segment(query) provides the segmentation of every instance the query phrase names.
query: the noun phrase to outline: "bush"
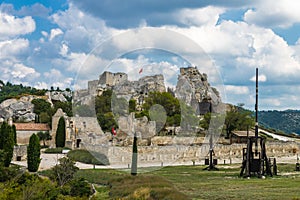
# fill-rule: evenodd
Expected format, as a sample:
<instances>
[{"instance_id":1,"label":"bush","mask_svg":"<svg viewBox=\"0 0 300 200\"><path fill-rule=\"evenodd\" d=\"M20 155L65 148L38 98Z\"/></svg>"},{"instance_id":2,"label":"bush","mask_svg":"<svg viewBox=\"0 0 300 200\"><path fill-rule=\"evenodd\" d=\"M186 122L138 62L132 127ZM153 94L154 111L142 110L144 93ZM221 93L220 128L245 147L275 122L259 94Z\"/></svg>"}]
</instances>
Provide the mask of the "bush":
<instances>
[{"instance_id":1,"label":"bush","mask_svg":"<svg viewBox=\"0 0 300 200\"><path fill-rule=\"evenodd\" d=\"M70 182L71 189L70 191L70 195L73 196L87 197L93 194L92 188L90 184L82 178L78 179L75 179Z\"/></svg>"},{"instance_id":2,"label":"bush","mask_svg":"<svg viewBox=\"0 0 300 200\"><path fill-rule=\"evenodd\" d=\"M12 165L10 167L6 167L0 166L0 182L3 182L8 181L12 179L18 175L18 174L22 173L19 167L20 166Z\"/></svg>"},{"instance_id":3,"label":"bush","mask_svg":"<svg viewBox=\"0 0 300 200\"><path fill-rule=\"evenodd\" d=\"M44 153L53 154L58 154L62 153L62 150L72 150L70 148L66 147L59 147L57 148L49 148L44 151Z\"/></svg>"},{"instance_id":4,"label":"bush","mask_svg":"<svg viewBox=\"0 0 300 200\"><path fill-rule=\"evenodd\" d=\"M71 151L67 154L69 158L75 161L76 161L88 164L103 165L109 165L109 161L107 157L104 155L100 153L96 152L90 152L86 150L78 149L80 150L73 150Z\"/></svg>"}]
</instances>

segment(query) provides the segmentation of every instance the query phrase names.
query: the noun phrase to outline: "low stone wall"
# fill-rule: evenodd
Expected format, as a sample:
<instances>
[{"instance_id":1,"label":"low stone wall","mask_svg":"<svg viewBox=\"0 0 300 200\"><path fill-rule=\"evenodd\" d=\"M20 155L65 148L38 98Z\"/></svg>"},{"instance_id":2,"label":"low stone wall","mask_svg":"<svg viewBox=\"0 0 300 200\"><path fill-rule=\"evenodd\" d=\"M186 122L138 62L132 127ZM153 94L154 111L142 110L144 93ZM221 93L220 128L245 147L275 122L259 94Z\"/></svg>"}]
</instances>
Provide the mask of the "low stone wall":
<instances>
[{"instance_id":1,"label":"low stone wall","mask_svg":"<svg viewBox=\"0 0 300 200\"><path fill-rule=\"evenodd\" d=\"M208 156L209 150L209 145L187 145L177 144L179 145L161 146L156 145L146 146L138 146L138 161L140 164L179 163L194 162L198 163L202 163L204 159ZM116 165L126 165L131 163L132 151L132 146L123 147L119 146L95 146L87 148L89 150L99 152L107 156L111 164ZM296 155L299 151L299 145L294 142L271 142L266 144L267 154L268 157L275 157L292 156ZM215 157L221 161L226 160L236 159L241 160L243 155L243 148L246 148L246 144L234 144L230 145L216 144L214 148Z\"/></svg>"}]
</instances>

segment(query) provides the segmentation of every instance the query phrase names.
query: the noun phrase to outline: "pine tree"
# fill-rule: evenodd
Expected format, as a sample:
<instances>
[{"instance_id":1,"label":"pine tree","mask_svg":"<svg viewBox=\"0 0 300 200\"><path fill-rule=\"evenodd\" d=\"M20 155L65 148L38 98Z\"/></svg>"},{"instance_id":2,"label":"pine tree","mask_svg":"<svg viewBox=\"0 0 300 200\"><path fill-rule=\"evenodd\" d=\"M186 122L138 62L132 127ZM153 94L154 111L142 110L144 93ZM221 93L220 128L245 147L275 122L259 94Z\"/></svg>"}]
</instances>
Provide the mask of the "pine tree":
<instances>
[{"instance_id":1,"label":"pine tree","mask_svg":"<svg viewBox=\"0 0 300 200\"><path fill-rule=\"evenodd\" d=\"M57 129L56 134L55 140L56 144L56 147L63 147L65 146L66 134L65 125L65 121L63 117L62 116L59 120Z\"/></svg>"},{"instance_id":2,"label":"pine tree","mask_svg":"<svg viewBox=\"0 0 300 200\"><path fill-rule=\"evenodd\" d=\"M31 172L36 172L38 170L41 159L40 158L40 142L38 136L35 134L33 134L30 138L29 145L27 151L27 158L28 170Z\"/></svg>"}]
</instances>

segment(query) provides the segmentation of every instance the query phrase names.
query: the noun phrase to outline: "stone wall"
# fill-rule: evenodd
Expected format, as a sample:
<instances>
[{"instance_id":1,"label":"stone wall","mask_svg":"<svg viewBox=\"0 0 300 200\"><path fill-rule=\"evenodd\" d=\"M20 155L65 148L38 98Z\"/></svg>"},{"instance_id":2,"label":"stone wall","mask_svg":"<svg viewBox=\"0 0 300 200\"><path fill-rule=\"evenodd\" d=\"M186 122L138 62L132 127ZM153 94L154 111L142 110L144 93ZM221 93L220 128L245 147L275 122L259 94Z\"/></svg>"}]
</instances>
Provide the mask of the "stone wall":
<instances>
[{"instance_id":1,"label":"stone wall","mask_svg":"<svg viewBox=\"0 0 300 200\"><path fill-rule=\"evenodd\" d=\"M134 113L132 113L128 116L123 116L119 117L118 122L119 130L123 132L127 133L127 135L133 134L135 132L140 138L145 139L153 137L156 133L156 126L155 121L148 121L147 117L137 118L135 118Z\"/></svg>"},{"instance_id":2,"label":"stone wall","mask_svg":"<svg viewBox=\"0 0 300 200\"><path fill-rule=\"evenodd\" d=\"M158 146L154 145L148 146L138 146L138 161L140 165L147 164L157 164L164 163L168 164L175 163L184 163L188 162L192 163L194 161L197 163L202 162L208 155L209 149L209 145L192 145L192 146L177 144L179 145L163 146ZM89 148L102 153L106 155L112 165L126 165L131 163L132 150L132 146L123 147L113 146L109 146L103 147L99 146L89 147ZM299 144L292 142L271 142L266 144L267 154L268 157L274 157L293 156L299 153ZM244 144L239 144L227 145L217 144L214 149L215 157L220 160L228 160L235 159L242 160L242 150L247 146ZM184 138L182 141L186 140L188 138Z\"/></svg>"},{"instance_id":3,"label":"stone wall","mask_svg":"<svg viewBox=\"0 0 300 200\"><path fill-rule=\"evenodd\" d=\"M20 156L21 160L27 160L27 145L17 145L19 146L14 146L13 157L12 161L13 160L16 161L18 156Z\"/></svg>"},{"instance_id":4,"label":"stone wall","mask_svg":"<svg viewBox=\"0 0 300 200\"><path fill-rule=\"evenodd\" d=\"M104 73L100 75L98 84L101 85L109 86L113 86L121 83L127 80L128 80L128 76L127 74L118 72L119 73L113 73L105 71Z\"/></svg>"}]
</instances>

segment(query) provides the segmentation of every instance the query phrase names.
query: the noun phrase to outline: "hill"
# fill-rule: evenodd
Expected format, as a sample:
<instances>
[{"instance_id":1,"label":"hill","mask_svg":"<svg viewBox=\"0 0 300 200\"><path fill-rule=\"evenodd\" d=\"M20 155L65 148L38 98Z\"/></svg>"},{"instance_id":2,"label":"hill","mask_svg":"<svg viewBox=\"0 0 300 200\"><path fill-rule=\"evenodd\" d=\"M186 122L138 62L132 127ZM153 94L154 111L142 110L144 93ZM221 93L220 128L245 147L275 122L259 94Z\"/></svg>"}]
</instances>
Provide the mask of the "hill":
<instances>
[{"instance_id":1,"label":"hill","mask_svg":"<svg viewBox=\"0 0 300 200\"><path fill-rule=\"evenodd\" d=\"M280 111L274 110L272 111L259 111L258 116L258 118L259 124L267 128L278 130L282 131L289 134L295 133L299 135L300 135L300 110L290 110Z\"/></svg>"}]
</instances>

